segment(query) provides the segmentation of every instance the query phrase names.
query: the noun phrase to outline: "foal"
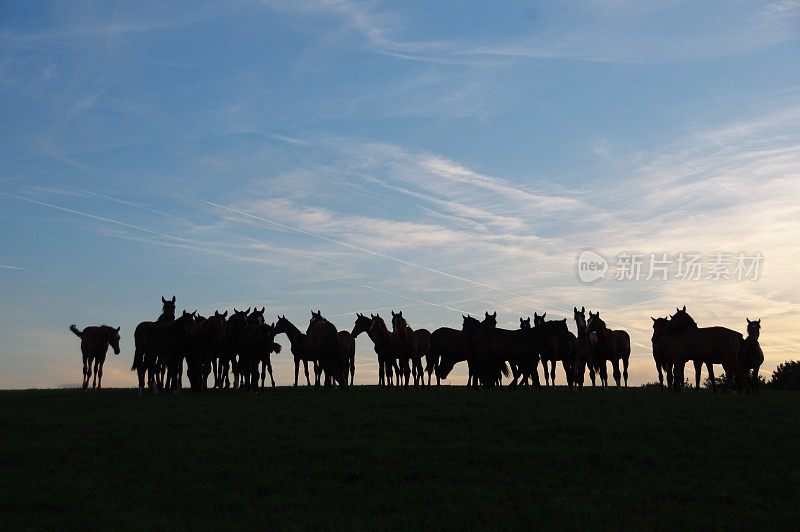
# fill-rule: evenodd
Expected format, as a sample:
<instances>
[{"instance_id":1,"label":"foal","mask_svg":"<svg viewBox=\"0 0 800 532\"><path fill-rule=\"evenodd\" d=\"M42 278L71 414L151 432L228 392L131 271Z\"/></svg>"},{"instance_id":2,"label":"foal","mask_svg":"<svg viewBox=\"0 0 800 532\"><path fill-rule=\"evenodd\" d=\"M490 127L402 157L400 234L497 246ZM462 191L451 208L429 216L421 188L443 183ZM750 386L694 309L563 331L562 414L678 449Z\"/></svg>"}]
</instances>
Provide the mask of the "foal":
<instances>
[{"instance_id":1,"label":"foal","mask_svg":"<svg viewBox=\"0 0 800 532\"><path fill-rule=\"evenodd\" d=\"M81 347L83 362L83 389L88 389L89 379L93 376L92 388L101 388L104 361L109 345L113 350L115 355L119 355L120 327L114 328L106 325L98 326L90 326L81 331L73 324L68 328L81 339Z\"/></svg>"}]
</instances>

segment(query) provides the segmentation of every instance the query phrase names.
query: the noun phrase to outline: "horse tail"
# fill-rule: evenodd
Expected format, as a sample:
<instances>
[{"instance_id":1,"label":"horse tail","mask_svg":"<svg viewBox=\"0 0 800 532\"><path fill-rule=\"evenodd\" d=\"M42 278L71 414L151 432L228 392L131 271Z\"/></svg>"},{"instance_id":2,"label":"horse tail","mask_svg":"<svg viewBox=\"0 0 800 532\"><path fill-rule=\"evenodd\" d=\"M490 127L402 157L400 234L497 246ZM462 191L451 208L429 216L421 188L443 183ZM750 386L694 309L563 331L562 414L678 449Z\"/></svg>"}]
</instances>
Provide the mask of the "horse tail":
<instances>
[{"instance_id":1,"label":"horse tail","mask_svg":"<svg viewBox=\"0 0 800 532\"><path fill-rule=\"evenodd\" d=\"M80 338L82 338L82 331L81 331L77 328L75 324L73 324L69 326L69 330L74 333L74 334Z\"/></svg>"}]
</instances>

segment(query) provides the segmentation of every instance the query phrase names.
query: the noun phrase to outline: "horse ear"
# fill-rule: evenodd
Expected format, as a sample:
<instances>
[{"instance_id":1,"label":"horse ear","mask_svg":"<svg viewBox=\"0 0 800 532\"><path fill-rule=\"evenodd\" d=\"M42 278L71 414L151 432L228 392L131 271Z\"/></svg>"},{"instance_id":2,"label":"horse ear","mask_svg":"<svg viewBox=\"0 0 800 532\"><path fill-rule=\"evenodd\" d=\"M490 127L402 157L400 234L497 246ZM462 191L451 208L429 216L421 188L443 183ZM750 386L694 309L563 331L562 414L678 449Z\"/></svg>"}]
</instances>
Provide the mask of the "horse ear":
<instances>
[{"instance_id":1,"label":"horse ear","mask_svg":"<svg viewBox=\"0 0 800 532\"><path fill-rule=\"evenodd\" d=\"M116 329L117 332L120 332L121 326L118 326Z\"/></svg>"},{"instance_id":2,"label":"horse ear","mask_svg":"<svg viewBox=\"0 0 800 532\"><path fill-rule=\"evenodd\" d=\"M161 297L162 303L166 304L167 302L167 301L163 296Z\"/></svg>"},{"instance_id":3,"label":"horse ear","mask_svg":"<svg viewBox=\"0 0 800 532\"><path fill-rule=\"evenodd\" d=\"M761 321L760 317L757 321L757 322L760 326Z\"/></svg>"},{"instance_id":4,"label":"horse ear","mask_svg":"<svg viewBox=\"0 0 800 532\"><path fill-rule=\"evenodd\" d=\"M546 317L546 312L540 317L543 319Z\"/></svg>"},{"instance_id":5,"label":"horse ear","mask_svg":"<svg viewBox=\"0 0 800 532\"><path fill-rule=\"evenodd\" d=\"M496 318L497 314L497 311L495 311L492 315L493 318Z\"/></svg>"},{"instance_id":6,"label":"horse ear","mask_svg":"<svg viewBox=\"0 0 800 532\"><path fill-rule=\"evenodd\" d=\"M574 313L575 313L579 312L577 310L577 308L575 305L574 309Z\"/></svg>"},{"instance_id":7,"label":"horse ear","mask_svg":"<svg viewBox=\"0 0 800 532\"><path fill-rule=\"evenodd\" d=\"M749 318L746 318L746 320L748 324L752 323L750 319L749 321Z\"/></svg>"},{"instance_id":8,"label":"horse ear","mask_svg":"<svg viewBox=\"0 0 800 532\"><path fill-rule=\"evenodd\" d=\"M582 305L581 313L584 313L585 311L585 307L583 306Z\"/></svg>"},{"instance_id":9,"label":"horse ear","mask_svg":"<svg viewBox=\"0 0 800 532\"><path fill-rule=\"evenodd\" d=\"M174 304L176 302L176 298L175 295L173 295L171 301Z\"/></svg>"},{"instance_id":10,"label":"horse ear","mask_svg":"<svg viewBox=\"0 0 800 532\"><path fill-rule=\"evenodd\" d=\"M656 319L651 316L651 320L654 322L656 322Z\"/></svg>"},{"instance_id":11,"label":"horse ear","mask_svg":"<svg viewBox=\"0 0 800 532\"><path fill-rule=\"evenodd\" d=\"M222 315L222 317L227 317L228 313L227 309Z\"/></svg>"},{"instance_id":12,"label":"horse ear","mask_svg":"<svg viewBox=\"0 0 800 532\"><path fill-rule=\"evenodd\" d=\"M686 305L684 305L682 310L685 312L686 312Z\"/></svg>"}]
</instances>

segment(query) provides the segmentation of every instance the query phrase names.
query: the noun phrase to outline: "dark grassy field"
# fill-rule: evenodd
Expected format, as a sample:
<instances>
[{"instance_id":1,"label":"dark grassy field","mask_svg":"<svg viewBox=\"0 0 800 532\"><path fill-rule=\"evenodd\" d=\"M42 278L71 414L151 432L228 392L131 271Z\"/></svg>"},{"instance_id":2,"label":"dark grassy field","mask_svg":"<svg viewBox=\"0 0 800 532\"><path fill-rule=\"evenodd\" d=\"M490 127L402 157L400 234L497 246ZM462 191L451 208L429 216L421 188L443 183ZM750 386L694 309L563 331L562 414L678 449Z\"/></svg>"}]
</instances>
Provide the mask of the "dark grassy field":
<instances>
[{"instance_id":1,"label":"dark grassy field","mask_svg":"<svg viewBox=\"0 0 800 532\"><path fill-rule=\"evenodd\" d=\"M0 391L0 527L5 528L148 528L152 530L219 527L284 529L331 528L517 528L537 526L578 527L767 527L796 528L800 513L800 393L766 392L753 397L703 392L674 395L651 389L569 391L565 389L473 391L455 387L420 390L387 390L359 386L349 391L281 388L256 395L222 393L140 396L133 390Z\"/></svg>"}]
</instances>

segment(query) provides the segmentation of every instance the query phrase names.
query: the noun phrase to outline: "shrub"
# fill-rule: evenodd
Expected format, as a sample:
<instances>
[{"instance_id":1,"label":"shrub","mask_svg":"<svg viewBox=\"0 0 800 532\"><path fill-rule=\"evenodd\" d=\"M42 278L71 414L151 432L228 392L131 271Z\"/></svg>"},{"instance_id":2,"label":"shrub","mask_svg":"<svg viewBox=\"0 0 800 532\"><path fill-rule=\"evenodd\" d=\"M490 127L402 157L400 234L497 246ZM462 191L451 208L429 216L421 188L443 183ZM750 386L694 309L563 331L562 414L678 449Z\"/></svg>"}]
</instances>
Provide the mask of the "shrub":
<instances>
[{"instance_id":1,"label":"shrub","mask_svg":"<svg viewBox=\"0 0 800 532\"><path fill-rule=\"evenodd\" d=\"M778 365L773 373L769 385L777 389L794 390L800 390L800 361L787 361Z\"/></svg>"}]
</instances>

